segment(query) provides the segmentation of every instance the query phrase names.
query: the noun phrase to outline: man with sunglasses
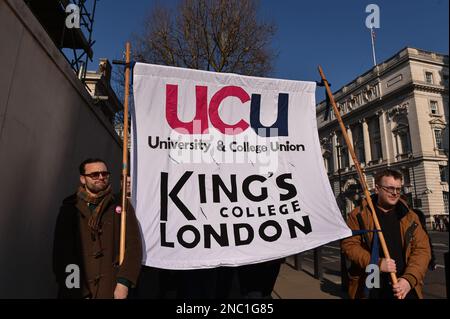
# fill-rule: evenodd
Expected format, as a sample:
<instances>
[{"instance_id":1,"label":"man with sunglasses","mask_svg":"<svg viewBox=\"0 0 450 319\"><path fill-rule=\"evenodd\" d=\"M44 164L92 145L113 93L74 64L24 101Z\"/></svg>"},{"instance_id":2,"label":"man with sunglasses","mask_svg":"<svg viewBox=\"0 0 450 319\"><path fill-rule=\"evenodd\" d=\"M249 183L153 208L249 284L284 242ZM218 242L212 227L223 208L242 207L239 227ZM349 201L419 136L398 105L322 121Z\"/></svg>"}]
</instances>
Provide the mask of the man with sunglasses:
<instances>
[{"instance_id":1,"label":"man with sunglasses","mask_svg":"<svg viewBox=\"0 0 450 319\"><path fill-rule=\"evenodd\" d=\"M125 299L128 295L129 288L134 287L137 281L141 266L142 252L140 234L137 221L130 204L127 208L126 247L124 262L119 266L119 252L121 208L121 200L120 196L113 195L110 180L110 174L104 161L100 159L87 159L80 164L80 185L77 192L64 200L56 223L55 232L53 258L53 266L59 288L58 297L63 298L106 298Z\"/></svg>"},{"instance_id":2,"label":"man with sunglasses","mask_svg":"<svg viewBox=\"0 0 450 319\"><path fill-rule=\"evenodd\" d=\"M413 299L422 298L422 288L424 278L431 256L428 238L417 216L400 197L402 186L402 174L389 168L375 175L375 192L372 199L385 241L391 258L386 258L380 246L377 258L379 270L379 288L372 288L368 295L366 287L366 268L369 264L371 259L373 236L372 232L350 237L342 241L341 246L344 253L351 262L349 273L349 294L351 298L398 299ZM355 208L349 216L347 223L352 230L374 230L375 228L371 213L367 201L363 200L360 206ZM391 284L390 273L396 273L398 280L396 285Z\"/></svg>"}]
</instances>

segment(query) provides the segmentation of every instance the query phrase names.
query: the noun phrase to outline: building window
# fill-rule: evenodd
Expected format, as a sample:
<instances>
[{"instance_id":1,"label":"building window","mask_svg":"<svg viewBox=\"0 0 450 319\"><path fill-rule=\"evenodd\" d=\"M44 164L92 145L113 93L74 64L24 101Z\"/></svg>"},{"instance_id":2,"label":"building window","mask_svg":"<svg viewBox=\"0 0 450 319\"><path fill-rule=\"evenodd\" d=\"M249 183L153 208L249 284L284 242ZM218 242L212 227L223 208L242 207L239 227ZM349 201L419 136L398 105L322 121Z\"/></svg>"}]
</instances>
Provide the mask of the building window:
<instances>
[{"instance_id":1,"label":"building window","mask_svg":"<svg viewBox=\"0 0 450 319\"><path fill-rule=\"evenodd\" d=\"M382 158L383 156L382 151L381 136L380 131L379 118L377 117L373 117L369 122L369 132L371 143L371 148L372 160L376 161Z\"/></svg>"},{"instance_id":2,"label":"building window","mask_svg":"<svg viewBox=\"0 0 450 319\"><path fill-rule=\"evenodd\" d=\"M439 167L440 173L440 178L441 182L448 182L448 176L447 171L448 173L447 166L440 165Z\"/></svg>"},{"instance_id":3,"label":"building window","mask_svg":"<svg viewBox=\"0 0 450 319\"><path fill-rule=\"evenodd\" d=\"M348 167L349 167L349 155L347 145L344 138L340 133L337 137L338 143L337 148L338 162L339 166L338 168L342 169Z\"/></svg>"},{"instance_id":4,"label":"building window","mask_svg":"<svg viewBox=\"0 0 450 319\"><path fill-rule=\"evenodd\" d=\"M409 129L409 124L407 116L405 113L394 116L394 122L396 123L396 127L392 131L395 137L395 142L397 150L397 159L405 159L405 154L409 154L411 151L411 143Z\"/></svg>"},{"instance_id":5,"label":"building window","mask_svg":"<svg viewBox=\"0 0 450 319\"><path fill-rule=\"evenodd\" d=\"M352 128L352 130L353 142L356 155L357 158L360 163L365 163L365 158L364 141L362 127L362 125L357 125Z\"/></svg>"},{"instance_id":6,"label":"building window","mask_svg":"<svg viewBox=\"0 0 450 319\"><path fill-rule=\"evenodd\" d=\"M426 83L431 84L435 83L433 81L433 73L431 72L425 72L425 75Z\"/></svg>"},{"instance_id":7,"label":"building window","mask_svg":"<svg viewBox=\"0 0 450 319\"><path fill-rule=\"evenodd\" d=\"M438 114L438 102L436 101L430 101L430 108L431 114L436 115Z\"/></svg>"},{"instance_id":8,"label":"building window","mask_svg":"<svg viewBox=\"0 0 450 319\"><path fill-rule=\"evenodd\" d=\"M440 129L434 129L434 133L436 142L436 146L438 149L442 149L443 148L442 145L442 130Z\"/></svg>"},{"instance_id":9,"label":"building window","mask_svg":"<svg viewBox=\"0 0 450 319\"><path fill-rule=\"evenodd\" d=\"M445 192L444 190L443 195L443 199L445 212L448 214L449 212L449 192Z\"/></svg>"},{"instance_id":10,"label":"building window","mask_svg":"<svg viewBox=\"0 0 450 319\"><path fill-rule=\"evenodd\" d=\"M323 152L322 155L323 155L324 165L327 173L332 173L333 171L333 152L331 140L327 138L323 138L321 141L321 144Z\"/></svg>"},{"instance_id":11,"label":"building window","mask_svg":"<svg viewBox=\"0 0 450 319\"><path fill-rule=\"evenodd\" d=\"M398 136L399 138L400 145L399 146L399 154L407 154L411 152L410 142L409 133L405 131L401 131Z\"/></svg>"},{"instance_id":12,"label":"building window","mask_svg":"<svg viewBox=\"0 0 450 319\"><path fill-rule=\"evenodd\" d=\"M405 186L410 186L411 184L411 180L409 170L409 168L404 168L406 169L402 169L401 171L403 178L403 182Z\"/></svg>"},{"instance_id":13,"label":"building window","mask_svg":"<svg viewBox=\"0 0 450 319\"><path fill-rule=\"evenodd\" d=\"M329 156L325 156L327 157L324 157L324 162L327 173L331 174L333 171L333 167L331 159Z\"/></svg>"}]
</instances>

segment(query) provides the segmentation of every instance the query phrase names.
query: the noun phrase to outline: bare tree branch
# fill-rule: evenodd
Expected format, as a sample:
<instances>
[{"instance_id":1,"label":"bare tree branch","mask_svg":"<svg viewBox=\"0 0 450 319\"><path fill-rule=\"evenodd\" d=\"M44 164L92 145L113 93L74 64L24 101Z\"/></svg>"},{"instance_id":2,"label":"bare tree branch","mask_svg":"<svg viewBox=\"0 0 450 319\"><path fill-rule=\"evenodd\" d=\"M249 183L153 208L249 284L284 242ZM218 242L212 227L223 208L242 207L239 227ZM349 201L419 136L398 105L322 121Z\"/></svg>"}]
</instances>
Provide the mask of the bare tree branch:
<instances>
[{"instance_id":1,"label":"bare tree branch","mask_svg":"<svg viewBox=\"0 0 450 319\"><path fill-rule=\"evenodd\" d=\"M212 70L218 72L230 72L248 75L264 76L270 73L275 55L270 47L270 43L275 33L275 25L268 23L260 22L257 17L258 2L254 0L181 0L175 13L163 6L155 6L146 20L144 31L136 36L133 44L136 60L149 63L186 67L196 69Z\"/></svg>"},{"instance_id":2,"label":"bare tree branch","mask_svg":"<svg viewBox=\"0 0 450 319\"><path fill-rule=\"evenodd\" d=\"M275 33L275 26L270 23L262 22L257 18L258 0L181 0L175 13L165 6L155 5L144 22L143 30L133 37L133 57L135 61L164 65L184 67L211 71L234 73L256 76L266 76L270 74L275 55L271 49L270 44ZM124 82L124 72L122 67L117 67L113 72L114 89L123 102ZM120 124L123 120L123 111L116 115L115 123Z\"/></svg>"}]
</instances>

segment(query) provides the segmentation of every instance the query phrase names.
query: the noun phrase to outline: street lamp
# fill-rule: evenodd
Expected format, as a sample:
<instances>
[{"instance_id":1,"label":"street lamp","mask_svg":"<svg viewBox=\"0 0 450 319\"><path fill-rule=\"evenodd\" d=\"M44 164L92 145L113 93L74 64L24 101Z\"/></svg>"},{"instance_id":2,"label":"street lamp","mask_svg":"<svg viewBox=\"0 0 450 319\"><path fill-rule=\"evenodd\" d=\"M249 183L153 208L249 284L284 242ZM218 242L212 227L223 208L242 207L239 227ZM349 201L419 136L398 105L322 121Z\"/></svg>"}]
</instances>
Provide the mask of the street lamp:
<instances>
[{"instance_id":1,"label":"street lamp","mask_svg":"<svg viewBox=\"0 0 450 319\"><path fill-rule=\"evenodd\" d=\"M339 196L341 196L342 192L342 186L341 169L340 163L341 161L341 151L342 145L338 144L336 145L337 153L337 157L338 171L339 189Z\"/></svg>"},{"instance_id":2,"label":"street lamp","mask_svg":"<svg viewBox=\"0 0 450 319\"><path fill-rule=\"evenodd\" d=\"M414 158L412 153L409 153L408 156L409 159L411 164L412 171L413 177L414 195L413 203L413 208L417 207L416 206L418 197L417 196L416 181L415 176L414 163L412 162Z\"/></svg>"},{"instance_id":3,"label":"street lamp","mask_svg":"<svg viewBox=\"0 0 450 319\"><path fill-rule=\"evenodd\" d=\"M342 194L342 187L341 168L340 164L341 158L341 151L342 145L338 144L336 145L337 157L338 170L339 188L339 195L338 197L341 204L339 208L341 210L341 214L346 221L346 208L343 208L342 201L343 201ZM348 279L346 260L346 259L341 247L340 252L340 256L341 278L341 287L342 291L347 291L349 277Z\"/></svg>"}]
</instances>

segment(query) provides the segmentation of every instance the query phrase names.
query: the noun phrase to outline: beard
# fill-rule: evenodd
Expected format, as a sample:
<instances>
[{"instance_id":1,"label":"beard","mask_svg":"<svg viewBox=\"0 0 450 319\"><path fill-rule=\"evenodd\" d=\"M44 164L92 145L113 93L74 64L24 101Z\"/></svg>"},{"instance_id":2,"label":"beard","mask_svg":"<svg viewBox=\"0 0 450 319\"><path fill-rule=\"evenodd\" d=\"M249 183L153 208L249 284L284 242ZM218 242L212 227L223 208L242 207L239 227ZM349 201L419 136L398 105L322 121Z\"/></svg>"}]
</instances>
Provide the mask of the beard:
<instances>
[{"instance_id":1,"label":"beard","mask_svg":"<svg viewBox=\"0 0 450 319\"><path fill-rule=\"evenodd\" d=\"M85 184L86 187L91 193L96 194L100 192L105 190L109 185L110 184L106 181L104 181L98 180L100 181L93 182L89 182Z\"/></svg>"}]
</instances>

